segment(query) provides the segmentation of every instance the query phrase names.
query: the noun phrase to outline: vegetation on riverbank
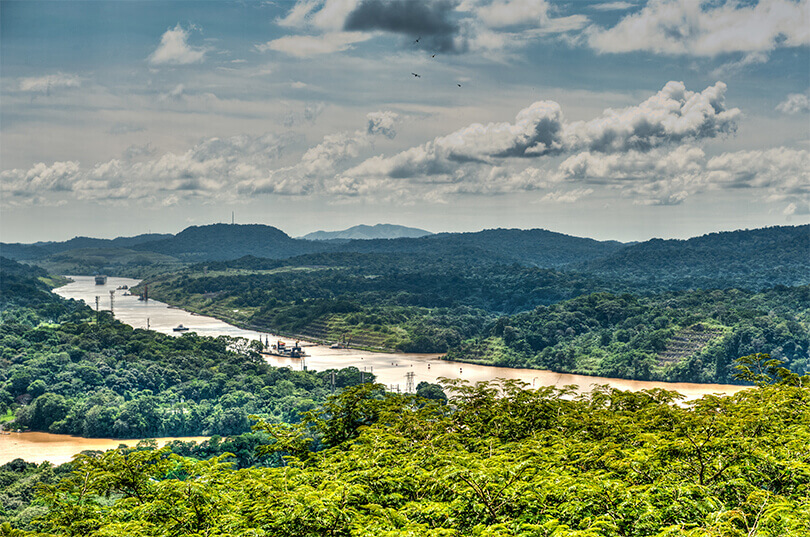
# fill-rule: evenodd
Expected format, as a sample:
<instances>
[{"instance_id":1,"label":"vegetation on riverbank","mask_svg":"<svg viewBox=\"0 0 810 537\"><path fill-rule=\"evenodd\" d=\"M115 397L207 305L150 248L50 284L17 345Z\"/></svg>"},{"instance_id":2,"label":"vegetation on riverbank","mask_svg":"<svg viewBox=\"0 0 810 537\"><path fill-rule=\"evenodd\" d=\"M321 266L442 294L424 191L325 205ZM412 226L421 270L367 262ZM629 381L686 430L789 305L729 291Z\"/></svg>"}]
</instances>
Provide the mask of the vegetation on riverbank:
<instances>
[{"instance_id":1,"label":"vegetation on riverbank","mask_svg":"<svg viewBox=\"0 0 810 537\"><path fill-rule=\"evenodd\" d=\"M11 427L91 437L136 438L161 436L236 435L251 430L248 415L256 414L272 422L296 421L300 412L316 407L331 391L374 379L352 367L336 371L333 387L330 370L316 373L271 367L263 361L254 344L228 337L210 338L189 334L176 338L130 327L111 318L107 312L97 315L81 302L64 300L49 292L40 270L2 259L0 349L0 410L15 412Z\"/></svg>"},{"instance_id":2,"label":"vegetation on riverbank","mask_svg":"<svg viewBox=\"0 0 810 537\"><path fill-rule=\"evenodd\" d=\"M356 346L415 352L443 352L476 335L499 314L512 313L577 296L587 292L605 289L605 285L584 276L516 265L507 266L481 261L472 264L462 259L442 258L427 260L415 255L361 254L318 254L282 261L247 258L233 262L198 265L188 270L148 280L150 296L166 302L252 328L324 341L350 340Z\"/></svg>"},{"instance_id":3,"label":"vegetation on riverbank","mask_svg":"<svg viewBox=\"0 0 810 537\"><path fill-rule=\"evenodd\" d=\"M736 290L676 292L650 296L591 294L532 311L498 319L482 336L466 342L447 353L450 359L513 367L533 367L580 374L649 380L734 383L734 362L740 356L756 353L767 353L785 362L787 367L800 374L810 369L810 286L793 288L780 287L757 293Z\"/></svg>"},{"instance_id":4,"label":"vegetation on riverbank","mask_svg":"<svg viewBox=\"0 0 810 537\"><path fill-rule=\"evenodd\" d=\"M730 289L657 292L642 291L627 284L597 280L583 275L535 268L481 263L467 266L453 259L437 259L427 262L416 257L355 254L321 254L280 261L249 259L201 265L149 281L150 295L197 312L210 315L247 327L322 341L347 341L358 347L395 349L408 352L448 352L449 359L512 367L530 367L570 373L649 380L733 383L733 361L739 356L764 351L785 361L788 367L801 374L810 365L810 287L777 287L759 292Z\"/></svg>"},{"instance_id":5,"label":"vegetation on riverbank","mask_svg":"<svg viewBox=\"0 0 810 537\"><path fill-rule=\"evenodd\" d=\"M206 535L255 536L417 536L692 537L803 536L810 532L810 391L803 385L810 381L780 370L777 384L680 404L674 391L623 392L605 388L580 396L552 388L528 391L511 382L500 385L451 383L449 405L385 393L375 384L350 388L333 398L295 427L257 423L269 439L257 452L284 455L280 466L237 469L220 458L202 460L174 455L169 448L132 450L77 457L72 474L61 482L42 486L37 504L44 512L40 517L3 531L9 536ZM752 356L747 370L754 379L763 360Z\"/></svg>"}]
</instances>

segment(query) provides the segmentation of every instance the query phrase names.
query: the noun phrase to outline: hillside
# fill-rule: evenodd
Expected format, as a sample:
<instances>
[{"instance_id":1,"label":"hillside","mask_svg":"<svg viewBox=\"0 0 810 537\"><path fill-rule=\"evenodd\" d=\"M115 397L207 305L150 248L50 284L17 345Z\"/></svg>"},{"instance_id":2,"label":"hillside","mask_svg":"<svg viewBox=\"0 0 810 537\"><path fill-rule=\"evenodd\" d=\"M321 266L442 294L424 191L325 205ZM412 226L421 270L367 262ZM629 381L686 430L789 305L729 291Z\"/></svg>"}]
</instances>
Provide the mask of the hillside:
<instances>
[{"instance_id":1,"label":"hillside","mask_svg":"<svg viewBox=\"0 0 810 537\"><path fill-rule=\"evenodd\" d=\"M205 226L194 226L187 228L171 238L135 245L136 250L150 251L172 256L185 261L210 261L234 259L249 255L274 259L282 259L324 249L315 242L294 239L275 227L257 224L245 225L214 224Z\"/></svg>"},{"instance_id":2,"label":"hillside","mask_svg":"<svg viewBox=\"0 0 810 537\"><path fill-rule=\"evenodd\" d=\"M810 283L810 225L775 227L708 234L686 240L670 240L654 239L618 250L602 258L590 260L572 267L601 277L627 280L646 287L663 289L716 288L734 287L760 289L778 285L804 285Z\"/></svg>"},{"instance_id":3,"label":"hillside","mask_svg":"<svg viewBox=\"0 0 810 537\"><path fill-rule=\"evenodd\" d=\"M337 249L344 252L409 253L444 257L451 256L468 258L474 261L509 263L517 263L546 268L557 268L573 263L604 257L625 247L622 243L611 241L600 242L592 239L576 237L541 229L523 230L519 229L491 229L477 232L463 233L443 233L412 239L354 241L341 245Z\"/></svg>"},{"instance_id":4,"label":"hillside","mask_svg":"<svg viewBox=\"0 0 810 537\"><path fill-rule=\"evenodd\" d=\"M140 251L123 248L80 248L57 253L34 261L38 266L42 267L52 274L89 275L101 273L111 275L140 278L159 273L173 271L183 266L177 258L149 251Z\"/></svg>"},{"instance_id":5,"label":"hillside","mask_svg":"<svg viewBox=\"0 0 810 537\"><path fill-rule=\"evenodd\" d=\"M315 231L299 238L309 240L330 240L337 239L356 240L408 238L416 238L433 234L430 232L422 229L389 224L377 224L373 226L363 225L354 226L344 230L336 231Z\"/></svg>"},{"instance_id":6,"label":"hillside","mask_svg":"<svg viewBox=\"0 0 810 537\"><path fill-rule=\"evenodd\" d=\"M793 288L780 287L759 293L738 290L677 292L651 296L592 294L497 320L482 337L466 342L448 353L449 358L512 367L534 367L556 371L612 377L699 382L732 382L734 360L740 356L757 353L768 353L799 374L810 369L810 286Z\"/></svg>"},{"instance_id":7,"label":"hillside","mask_svg":"<svg viewBox=\"0 0 810 537\"><path fill-rule=\"evenodd\" d=\"M18 260L33 260L70 250L93 248L99 249L110 248L129 248L136 245L172 237L172 234L160 234L153 233L127 237L118 237L114 239L101 239L85 237L77 237L63 242L39 242L31 244L11 243L0 243L0 252L7 258Z\"/></svg>"}]
</instances>

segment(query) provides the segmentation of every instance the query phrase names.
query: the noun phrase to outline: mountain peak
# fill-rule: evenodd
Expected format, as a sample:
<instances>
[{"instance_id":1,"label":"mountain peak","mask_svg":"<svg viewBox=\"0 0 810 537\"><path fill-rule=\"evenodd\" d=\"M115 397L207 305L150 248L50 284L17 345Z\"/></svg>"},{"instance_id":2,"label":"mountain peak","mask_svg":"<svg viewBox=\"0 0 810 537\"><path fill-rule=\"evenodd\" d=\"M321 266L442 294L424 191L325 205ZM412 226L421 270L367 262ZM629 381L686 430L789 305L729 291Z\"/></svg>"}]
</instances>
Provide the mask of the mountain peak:
<instances>
[{"instance_id":1,"label":"mountain peak","mask_svg":"<svg viewBox=\"0 0 810 537\"><path fill-rule=\"evenodd\" d=\"M416 238L432 234L431 232L418 228L414 228L391 224L375 224L373 226L362 224L338 231L326 231L320 230L303 236L302 239L311 240L327 240L336 239L355 240L384 239L407 238Z\"/></svg>"}]
</instances>

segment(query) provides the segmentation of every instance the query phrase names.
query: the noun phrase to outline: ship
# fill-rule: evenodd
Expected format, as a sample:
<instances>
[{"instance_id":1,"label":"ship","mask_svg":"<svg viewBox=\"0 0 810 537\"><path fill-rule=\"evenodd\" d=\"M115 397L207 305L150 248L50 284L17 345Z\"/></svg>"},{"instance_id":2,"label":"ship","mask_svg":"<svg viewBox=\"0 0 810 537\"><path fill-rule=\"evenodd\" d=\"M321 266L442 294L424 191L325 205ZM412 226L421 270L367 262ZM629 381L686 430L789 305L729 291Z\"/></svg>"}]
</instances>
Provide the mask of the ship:
<instances>
[{"instance_id":1,"label":"ship","mask_svg":"<svg viewBox=\"0 0 810 537\"><path fill-rule=\"evenodd\" d=\"M301 347L297 341L294 346L287 346L285 342L280 340L275 344L271 345L270 350L267 354L280 357L297 358L301 358L307 356L302 347Z\"/></svg>"},{"instance_id":2,"label":"ship","mask_svg":"<svg viewBox=\"0 0 810 537\"><path fill-rule=\"evenodd\" d=\"M190 330L189 328L184 326L184 325L181 324L174 328L173 327L173 331L178 332L182 332Z\"/></svg>"},{"instance_id":3,"label":"ship","mask_svg":"<svg viewBox=\"0 0 810 537\"><path fill-rule=\"evenodd\" d=\"M98 285L102 285L106 284L107 280L107 276L105 275L96 275L95 278L95 284Z\"/></svg>"}]
</instances>

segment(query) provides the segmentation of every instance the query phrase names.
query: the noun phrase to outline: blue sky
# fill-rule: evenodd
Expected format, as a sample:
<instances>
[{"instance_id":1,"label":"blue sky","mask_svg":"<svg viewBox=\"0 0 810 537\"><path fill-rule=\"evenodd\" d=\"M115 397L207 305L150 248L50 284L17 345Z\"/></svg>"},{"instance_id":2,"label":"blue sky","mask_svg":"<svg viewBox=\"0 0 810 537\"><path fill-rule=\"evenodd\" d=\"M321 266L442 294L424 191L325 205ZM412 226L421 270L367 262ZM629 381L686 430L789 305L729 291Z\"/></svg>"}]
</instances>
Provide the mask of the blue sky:
<instances>
[{"instance_id":1,"label":"blue sky","mask_svg":"<svg viewBox=\"0 0 810 537\"><path fill-rule=\"evenodd\" d=\"M652 237L685 237L721 230L810 222L810 6L806 0L729 1L719 0L597 1L507 0L306 0L265 2L0 2L0 240L8 241L62 240L77 235L110 237L148 232L175 232L187 226L230 220L267 223L295 235L365 223L390 222L438 231L465 231L496 227L542 228L601 239L642 240Z\"/></svg>"}]
</instances>

